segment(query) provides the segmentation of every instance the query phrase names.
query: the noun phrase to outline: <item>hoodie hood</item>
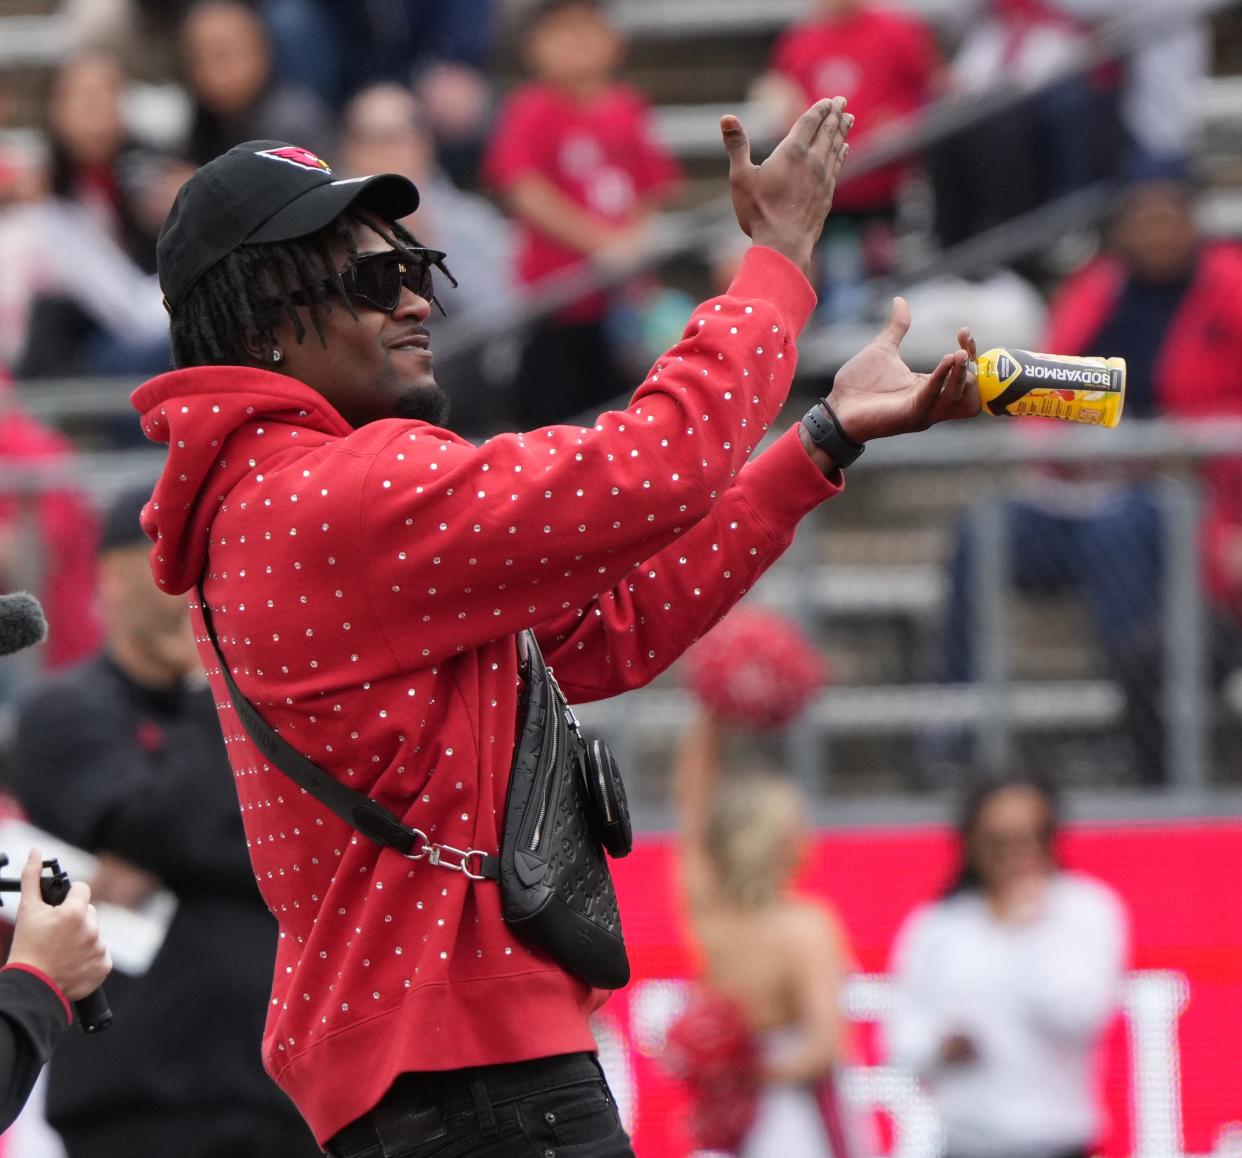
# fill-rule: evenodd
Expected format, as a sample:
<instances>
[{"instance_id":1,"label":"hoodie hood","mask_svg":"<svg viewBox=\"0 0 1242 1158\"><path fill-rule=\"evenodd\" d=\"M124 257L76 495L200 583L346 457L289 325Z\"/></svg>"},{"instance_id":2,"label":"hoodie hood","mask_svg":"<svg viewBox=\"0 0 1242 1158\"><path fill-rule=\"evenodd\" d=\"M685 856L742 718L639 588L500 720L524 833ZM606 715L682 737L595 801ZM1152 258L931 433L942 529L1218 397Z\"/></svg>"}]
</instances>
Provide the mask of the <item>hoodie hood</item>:
<instances>
[{"instance_id":1,"label":"hoodie hood","mask_svg":"<svg viewBox=\"0 0 1242 1158\"><path fill-rule=\"evenodd\" d=\"M266 437L265 423L276 424L297 442L297 450L349 435L353 428L318 392L288 376L252 367L208 366L170 372L148 381L134 392L130 400L141 415L142 430L150 440L168 445L168 458L151 500L141 514L143 529L153 541L152 570L161 589L180 595L194 587L204 570L211 524L235 483L261 463L279 456L289 442Z\"/></svg>"}]
</instances>

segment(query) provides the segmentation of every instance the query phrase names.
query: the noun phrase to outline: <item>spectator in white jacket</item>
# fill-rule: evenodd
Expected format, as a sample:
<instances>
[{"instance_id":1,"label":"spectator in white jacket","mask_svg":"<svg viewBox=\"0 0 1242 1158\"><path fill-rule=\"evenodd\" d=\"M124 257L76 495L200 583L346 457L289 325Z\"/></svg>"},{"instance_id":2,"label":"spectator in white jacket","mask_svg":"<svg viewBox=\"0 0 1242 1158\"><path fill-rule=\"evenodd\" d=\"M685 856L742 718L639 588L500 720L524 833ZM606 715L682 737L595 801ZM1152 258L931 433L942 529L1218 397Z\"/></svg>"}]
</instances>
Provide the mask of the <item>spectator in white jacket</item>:
<instances>
[{"instance_id":1,"label":"spectator in white jacket","mask_svg":"<svg viewBox=\"0 0 1242 1158\"><path fill-rule=\"evenodd\" d=\"M944 897L913 912L897 936L893 965L901 996L886 1026L890 1060L918 1072L937 1103L951 1158L1085 1158L1103 1126L1093 1089L1093 1053L1115 1007L1126 955L1127 923L1121 899L1102 882L1060 868L1054 851L1059 812L1053 787L1040 778L1022 776L993 781L977 787L966 802L961 827L961 869Z\"/></svg>"}]
</instances>

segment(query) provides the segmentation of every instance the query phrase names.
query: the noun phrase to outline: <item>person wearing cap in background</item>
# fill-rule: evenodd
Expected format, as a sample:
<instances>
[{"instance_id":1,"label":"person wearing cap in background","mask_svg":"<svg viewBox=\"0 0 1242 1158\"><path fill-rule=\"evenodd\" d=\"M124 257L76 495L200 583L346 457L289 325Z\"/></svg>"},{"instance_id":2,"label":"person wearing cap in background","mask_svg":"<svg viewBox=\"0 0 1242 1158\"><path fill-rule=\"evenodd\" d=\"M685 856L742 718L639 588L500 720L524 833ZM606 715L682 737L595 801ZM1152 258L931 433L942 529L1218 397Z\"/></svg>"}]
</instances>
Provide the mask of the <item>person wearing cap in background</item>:
<instances>
[{"instance_id":1,"label":"person wearing cap in background","mask_svg":"<svg viewBox=\"0 0 1242 1158\"><path fill-rule=\"evenodd\" d=\"M446 429L448 399L436 383L427 322L442 288L431 277L445 262L397 224L419 204L413 183L391 174L340 181L320 157L276 141L249 142L208 163L182 189L162 235L158 254L177 368L134 393L147 436L170 447L164 471L143 517L158 585L171 595L198 588L237 690L294 750L422 832L428 845L406 858L375 843L299 788L253 745L239 720L197 598L191 612L227 739L259 885L282 928L263 1048L266 1064L332 1155L633 1154L597 1059L588 1017L606 998L518 939L503 919L497 882L473 872L448 847L491 858L499 847L523 681L515 634L531 627L570 701L606 697L651 680L730 607L791 541L797 519L837 492L859 442L978 411L966 331L931 376L911 374L896 350L909 316L899 301L888 329L839 372L832 398L839 424L819 405L810 429L799 424L747 464L790 388L798 335L815 302L804 272L829 207L851 120L840 99L813 105L762 167L750 164L748 139L736 117L721 121L738 221L755 241L728 293L697 309L684 340L658 362L627 410L604 414L593 428L553 427L472 444Z\"/></svg>"},{"instance_id":2,"label":"person wearing cap in background","mask_svg":"<svg viewBox=\"0 0 1242 1158\"><path fill-rule=\"evenodd\" d=\"M257 1046L275 954L276 929L260 898L251 871L225 751L194 645L185 597L162 593L151 579L139 517L149 486L123 491L106 513L99 546L100 602L106 626L105 649L92 660L37 687L20 706L9 767L10 788L34 824L99 857L99 871L91 883L95 899L136 908L161 888L176 894L177 908L155 959L141 977L116 973L107 986L115 1021L105 1035L70 1035L50 1063L46 1114L72 1158L110 1158L125 1154L282 1158L318 1152L293 1108L263 1071Z\"/></svg>"}]
</instances>

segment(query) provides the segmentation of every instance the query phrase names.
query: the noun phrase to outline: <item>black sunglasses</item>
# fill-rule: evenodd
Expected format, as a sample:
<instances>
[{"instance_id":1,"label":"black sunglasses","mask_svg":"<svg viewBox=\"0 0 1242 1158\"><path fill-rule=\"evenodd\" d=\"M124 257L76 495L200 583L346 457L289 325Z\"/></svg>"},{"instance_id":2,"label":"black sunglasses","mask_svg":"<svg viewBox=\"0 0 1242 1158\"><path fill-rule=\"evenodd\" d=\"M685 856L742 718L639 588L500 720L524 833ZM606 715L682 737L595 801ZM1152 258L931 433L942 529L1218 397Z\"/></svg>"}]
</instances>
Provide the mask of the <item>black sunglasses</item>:
<instances>
[{"instance_id":1,"label":"black sunglasses","mask_svg":"<svg viewBox=\"0 0 1242 1158\"><path fill-rule=\"evenodd\" d=\"M330 293L333 288L343 288L349 298L363 302L387 313L394 311L399 303L403 286L435 306L444 314L443 304L436 298L431 269L438 268L453 286L457 283L444 265L446 253L426 248L402 248L361 256L336 275L322 280L316 288L321 293ZM289 298L295 305L313 306L313 297L301 289L289 292Z\"/></svg>"}]
</instances>

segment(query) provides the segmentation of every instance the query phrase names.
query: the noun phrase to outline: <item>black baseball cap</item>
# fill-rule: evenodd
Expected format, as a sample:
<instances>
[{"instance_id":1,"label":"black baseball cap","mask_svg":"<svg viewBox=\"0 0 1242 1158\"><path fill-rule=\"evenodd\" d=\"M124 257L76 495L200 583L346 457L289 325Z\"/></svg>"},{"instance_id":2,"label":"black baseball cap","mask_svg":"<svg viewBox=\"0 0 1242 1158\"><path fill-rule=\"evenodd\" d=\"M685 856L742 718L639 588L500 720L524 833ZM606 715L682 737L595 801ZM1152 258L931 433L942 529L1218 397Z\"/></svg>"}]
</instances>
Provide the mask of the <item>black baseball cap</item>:
<instances>
[{"instance_id":1,"label":"black baseball cap","mask_svg":"<svg viewBox=\"0 0 1242 1158\"><path fill-rule=\"evenodd\" d=\"M202 274L241 245L291 240L319 231L355 203L393 222L413 212L419 204L419 191L407 177L392 173L338 180L325 160L306 149L280 141L264 140L242 143L198 169L179 192L157 241L157 266L160 285L170 313L178 307Z\"/></svg>"}]
</instances>

